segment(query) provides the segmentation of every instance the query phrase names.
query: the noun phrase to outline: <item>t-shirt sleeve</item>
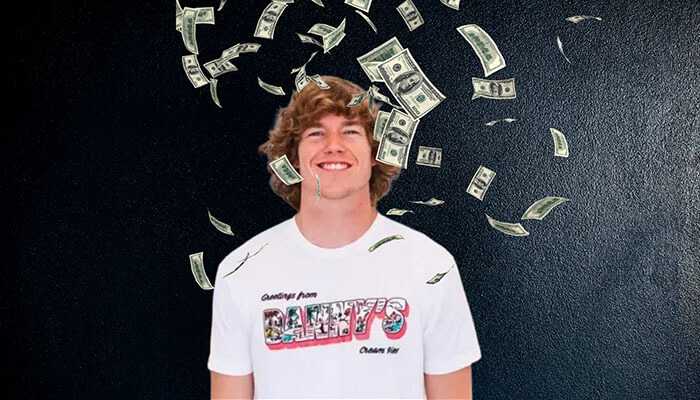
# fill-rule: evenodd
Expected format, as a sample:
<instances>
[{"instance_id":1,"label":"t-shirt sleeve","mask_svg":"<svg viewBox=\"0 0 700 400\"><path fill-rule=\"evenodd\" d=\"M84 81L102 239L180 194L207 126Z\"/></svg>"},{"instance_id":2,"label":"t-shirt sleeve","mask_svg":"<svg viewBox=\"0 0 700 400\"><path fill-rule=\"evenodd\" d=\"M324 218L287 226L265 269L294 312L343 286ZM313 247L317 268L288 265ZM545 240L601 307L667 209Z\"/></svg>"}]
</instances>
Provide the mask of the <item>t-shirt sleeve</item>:
<instances>
[{"instance_id":1,"label":"t-shirt sleeve","mask_svg":"<svg viewBox=\"0 0 700 400\"><path fill-rule=\"evenodd\" d=\"M245 317L247 314L243 300L244 296L240 293L236 294L231 284L235 276L230 276L225 278L221 277L232 268L225 263L226 259L218 267L213 294L212 317L210 347L210 352L207 366L210 371L228 375L246 375L252 373L252 366L249 345L250 341L249 322Z\"/></svg>"},{"instance_id":2,"label":"t-shirt sleeve","mask_svg":"<svg viewBox=\"0 0 700 400\"><path fill-rule=\"evenodd\" d=\"M473 320L461 278L461 275L453 257L450 255L451 264L445 266L439 272L449 271L440 281L434 284L425 283L432 275L423 280L422 284L425 288L428 306L425 324L423 328L424 358L424 374L444 374L456 371L472 364L482 358Z\"/></svg>"}]
</instances>

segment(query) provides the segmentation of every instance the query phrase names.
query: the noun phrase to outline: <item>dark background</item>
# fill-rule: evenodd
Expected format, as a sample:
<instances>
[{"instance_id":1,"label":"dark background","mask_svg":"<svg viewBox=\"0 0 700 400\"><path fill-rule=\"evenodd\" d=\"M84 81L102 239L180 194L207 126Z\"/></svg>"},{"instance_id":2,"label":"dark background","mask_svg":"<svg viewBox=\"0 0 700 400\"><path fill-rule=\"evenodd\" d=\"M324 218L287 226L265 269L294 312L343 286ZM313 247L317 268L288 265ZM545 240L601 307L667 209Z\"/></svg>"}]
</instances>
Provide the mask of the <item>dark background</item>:
<instances>
[{"instance_id":1,"label":"dark background","mask_svg":"<svg viewBox=\"0 0 700 400\"><path fill-rule=\"evenodd\" d=\"M402 1L374 1L369 14L380 30L377 35L342 0L325 0L325 9L303 0L290 5L281 17L273 41L252 37L257 19L267 2L229 0L212 25L197 26L201 65L237 42L261 42L261 51L233 60L240 70L219 78L220 109L211 102L208 86L194 90L183 71L180 58L187 52L175 27L173 2L64 2L29 4L5 15L13 23L5 54L13 124L3 137L5 197L11 259L3 284L7 356L4 370L16 398L129 398L182 399L207 398L211 294L198 288L189 269L188 255L202 250L210 279L222 257L251 237L295 213L269 190L264 158L255 153L287 98L270 95L258 87L256 76L293 92L291 69L304 63L316 46L300 43L296 36L318 21L334 25L347 18L346 38L329 54L319 53L306 69L310 73L339 75L365 87L370 83L355 58L395 35L448 99L422 119L406 169L378 208L383 214L391 207L413 209L416 213L390 217L425 233L451 251L460 264L481 347L482 359L473 366L474 399L700 399L700 316L698 135L700 5L694 1L537 1L505 2L463 0L459 12L432 0L414 0L426 23L410 33L394 8ZM492 35L508 65L489 79L516 78L517 100L471 100L471 76L484 77L477 57L455 27L475 22ZM521 221L531 235L512 238L491 229L484 214L515 223L532 202L550 194L570 198L541 221ZM470 179L480 164L498 172L482 203L465 193ZM419 144L443 148L441 169L414 164ZM549 126L563 130L570 146L570 158L554 158ZM236 237L223 236L208 223L207 210L233 227ZM563 18L580 13L604 18L573 25ZM443 207L424 207L408 202L433 197L445 200ZM484 122L509 116L518 122L487 127ZM218 2L181 1L182 6L218 6ZM558 52L555 36L560 36L571 65Z\"/></svg>"}]
</instances>

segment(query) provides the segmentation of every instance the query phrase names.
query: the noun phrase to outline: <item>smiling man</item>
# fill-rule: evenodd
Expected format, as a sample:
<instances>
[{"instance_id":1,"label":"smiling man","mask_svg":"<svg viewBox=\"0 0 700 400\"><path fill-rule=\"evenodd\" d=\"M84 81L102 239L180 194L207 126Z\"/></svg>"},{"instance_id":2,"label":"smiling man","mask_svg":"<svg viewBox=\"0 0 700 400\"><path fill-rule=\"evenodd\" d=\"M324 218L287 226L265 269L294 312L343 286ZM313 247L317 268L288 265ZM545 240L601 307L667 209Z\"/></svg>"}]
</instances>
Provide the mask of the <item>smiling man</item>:
<instances>
[{"instance_id":1,"label":"smiling man","mask_svg":"<svg viewBox=\"0 0 700 400\"><path fill-rule=\"evenodd\" d=\"M254 236L224 258L216 272L209 362L212 399L247 398L388 398L471 399L471 365L481 358L476 332L458 268L450 252L424 234L377 213L377 202L388 193L401 169L376 160L379 143L372 138L378 108L365 100L356 107L346 107L353 96L363 91L359 86L337 77L322 76L331 89L323 90L313 83L293 95L290 104L280 110L268 139L258 150L271 161L285 155L304 180L288 186L269 168L271 189L297 211L294 216ZM438 274L448 272L436 283L426 283ZM246 263L234 274L223 277L242 263Z\"/></svg>"}]
</instances>

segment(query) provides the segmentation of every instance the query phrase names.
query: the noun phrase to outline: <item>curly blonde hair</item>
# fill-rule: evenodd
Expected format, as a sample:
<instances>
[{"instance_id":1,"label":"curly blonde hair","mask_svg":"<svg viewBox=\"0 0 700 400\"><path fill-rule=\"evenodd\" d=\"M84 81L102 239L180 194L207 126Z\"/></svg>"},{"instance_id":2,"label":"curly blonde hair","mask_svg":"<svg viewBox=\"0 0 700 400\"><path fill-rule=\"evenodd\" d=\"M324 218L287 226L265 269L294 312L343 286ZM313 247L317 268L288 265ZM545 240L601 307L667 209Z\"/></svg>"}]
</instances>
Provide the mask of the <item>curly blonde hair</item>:
<instances>
[{"instance_id":1,"label":"curly blonde hair","mask_svg":"<svg viewBox=\"0 0 700 400\"><path fill-rule=\"evenodd\" d=\"M335 114L351 119L358 118L363 126L372 149L371 153L372 159L376 158L379 142L373 139L373 129L380 108L376 104L370 105L367 97L356 107L347 107L353 96L364 91L360 86L339 77L325 75L320 77L331 87L323 91L314 82L310 82L299 92L294 92L288 105L278 110L274 126L269 132L269 139L258 147L258 154L266 155L268 160L267 169L270 174L269 184L273 192L299 212L301 197L301 184L285 185L272 170L268 163L286 154L292 165L298 168L298 147L301 133L310 126L317 122L326 114ZM389 192L393 181L400 175L401 168L378 162L373 166L369 184L371 205L376 208L378 201Z\"/></svg>"}]
</instances>

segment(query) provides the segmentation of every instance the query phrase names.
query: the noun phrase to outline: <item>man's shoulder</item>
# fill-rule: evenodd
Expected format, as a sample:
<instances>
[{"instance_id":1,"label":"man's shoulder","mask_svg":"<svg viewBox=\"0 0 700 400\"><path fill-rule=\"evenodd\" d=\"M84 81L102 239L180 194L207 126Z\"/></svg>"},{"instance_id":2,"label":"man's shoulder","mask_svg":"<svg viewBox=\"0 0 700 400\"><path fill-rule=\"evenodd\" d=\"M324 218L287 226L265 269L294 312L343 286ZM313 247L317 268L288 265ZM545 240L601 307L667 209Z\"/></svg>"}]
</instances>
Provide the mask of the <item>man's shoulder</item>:
<instances>
[{"instance_id":1,"label":"man's shoulder","mask_svg":"<svg viewBox=\"0 0 700 400\"><path fill-rule=\"evenodd\" d=\"M452 255L449 250L436 240L425 233L388 217L382 216L387 222L387 232L395 232L403 237L404 246L410 253L413 258L422 259L428 259L435 260L437 263L448 262L452 259Z\"/></svg>"},{"instance_id":2,"label":"man's shoulder","mask_svg":"<svg viewBox=\"0 0 700 400\"><path fill-rule=\"evenodd\" d=\"M236 268L242 261L256 257L264 256L265 248L274 244L278 244L282 241L280 236L291 219L286 219L260 232L237 247L226 255L220 263L218 269L220 271L224 270L229 271Z\"/></svg>"}]
</instances>

